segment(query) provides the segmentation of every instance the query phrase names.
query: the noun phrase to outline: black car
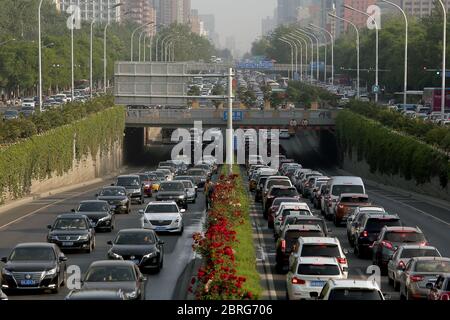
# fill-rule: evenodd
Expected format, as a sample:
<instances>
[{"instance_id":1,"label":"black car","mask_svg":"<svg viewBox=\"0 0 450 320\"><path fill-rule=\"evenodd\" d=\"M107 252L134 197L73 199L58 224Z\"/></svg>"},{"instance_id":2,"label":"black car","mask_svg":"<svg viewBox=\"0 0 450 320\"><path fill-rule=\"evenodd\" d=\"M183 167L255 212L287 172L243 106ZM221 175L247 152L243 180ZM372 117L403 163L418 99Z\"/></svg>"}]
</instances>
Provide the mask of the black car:
<instances>
[{"instance_id":1,"label":"black car","mask_svg":"<svg viewBox=\"0 0 450 320\"><path fill-rule=\"evenodd\" d=\"M94 290L72 290L65 298L65 300L85 300L89 301L110 300L127 300L123 291L121 290L98 290L92 289Z\"/></svg>"},{"instance_id":2,"label":"black car","mask_svg":"<svg viewBox=\"0 0 450 320\"><path fill-rule=\"evenodd\" d=\"M198 188L203 188L206 182L208 175L208 174L205 170L197 168L192 168L188 170L187 169L186 175L188 176L192 176L195 180L195 184L196 184Z\"/></svg>"},{"instance_id":3,"label":"black car","mask_svg":"<svg viewBox=\"0 0 450 320\"><path fill-rule=\"evenodd\" d=\"M385 214L371 213L369 212L364 214L361 218L354 222L354 226L355 230L354 235L354 239L355 255L360 258L362 258L371 253L371 245L376 241L378 237L380 232L384 226L401 226L401 221L398 215L392 214Z\"/></svg>"},{"instance_id":4,"label":"black car","mask_svg":"<svg viewBox=\"0 0 450 320\"><path fill-rule=\"evenodd\" d=\"M129 214L131 211L131 203L130 199L127 195L126 189L121 186L109 186L107 187L103 187L101 191L97 195L96 193L97 200L102 200L107 201L112 208L113 208L115 213L124 213Z\"/></svg>"},{"instance_id":5,"label":"black car","mask_svg":"<svg viewBox=\"0 0 450 320\"><path fill-rule=\"evenodd\" d=\"M92 226L94 226L96 231L107 231L112 232L115 226L115 222L114 209L110 206L108 202L103 200L88 200L80 202L80 203L77 209L75 209L72 211L86 216L87 216L90 221Z\"/></svg>"},{"instance_id":6,"label":"black car","mask_svg":"<svg viewBox=\"0 0 450 320\"><path fill-rule=\"evenodd\" d=\"M167 181L161 183L159 189L158 193L156 196L156 201L175 201L179 207L186 209L188 208L187 196L183 182L179 181Z\"/></svg>"},{"instance_id":7,"label":"black car","mask_svg":"<svg viewBox=\"0 0 450 320\"><path fill-rule=\"evenodd\" d=\"M145 283L146 279L142 274L136 264L130 261L108 260L94 261L89 267L83 280L81 290L120 290L124 292L126 298L130 300L142 300L145 296Z\"/></svg>"},{"instance_id":8,"label":"black car","mask_svg":"<svg viewBox=\"0 0 450 320\"><path fill-rule=\"evenodd\" d=\"M142 183L139 175L122 175L118 177L115 185L125 187L127 194L130 198L132 200L137 200L138 204L143 204L144 202L144 184Z\"/></svg>"},{"instance_id":9,"label":"black car","mask_svg":"<svg viewBox=\"0 0 450 320\"><path fill-rule=\"evenodd\" d=\"M153 230L139 229L124 229L118 233L114 241L109 241L108 244L112 246L108 252L108 258L116 260L129 260L135 263L143 273L149 270L154 270L158 273L163 266L164 249L163 246L164 242L160 240Z\"/></svg>"},{"instance_id":10,"label":"black car","mask_svg":"<svg viewBox=\"0 0 450 320\"><path fill-rule=\"evenodd\" d=\"M57 245L64 250L69 249L79 249L84 250L89 253L93 251L95 247L95 228L90 222L87 216L80 214L75 214L62 214L57 217L53 225L48 225L49 232L47 238L48 242L53 243Z\"/></svg>"},{"instance_id":11,"label":"black car","mask_svg":"<svg viewBox=\"0 0 450 320\"><path fill-rule=\"evenodd\" d=\"M8 300L8 298L6 294L1 290L1 287L0 290L0 300L4 300L2 301Z\"/></svg>"},{"instance_id":12,"label":"black car","mask_svg":"<svg viewBox=\"0 0 450 320\"><path fill-rule=\"evenodd\" d=\"M16 245L10 255L1 259L5 264L1 272L1 286L3 290L7 291L27 289L43 289L50 290L54 293L58 292L60 287L64 285L66 277L66 264L67 258L55 244L45 243L24 243Z\"/></svg>"}]
</instances>

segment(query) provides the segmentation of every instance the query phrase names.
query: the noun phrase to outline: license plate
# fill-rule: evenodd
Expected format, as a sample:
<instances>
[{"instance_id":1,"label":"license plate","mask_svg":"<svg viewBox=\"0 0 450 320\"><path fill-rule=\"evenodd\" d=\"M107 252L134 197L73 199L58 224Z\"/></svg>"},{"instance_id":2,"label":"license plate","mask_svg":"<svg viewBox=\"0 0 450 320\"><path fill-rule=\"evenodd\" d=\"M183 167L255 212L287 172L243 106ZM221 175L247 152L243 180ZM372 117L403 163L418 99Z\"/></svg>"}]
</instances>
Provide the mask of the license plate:
<instances>
[{"instance_id":1,"label":"license plate","mask_svg":"<svg viewBox=\"0 0 450 320\"><path fill-rule=\"evenodd\" d=\"M35 281L33 280L21 280L21 285L26 286L30 286L35 285Z\"/></svg>"},{"instance_id":2,"label":"license plate","mask_svg":"<svg viewBox=\"0 0 450 320\"><path fill-rule=\"evenodd\" d=\"M72 242L64 242L63 241L62 246L73 246L74 243Z\"/></svg>"},{"instance_id":3,"label":"license plate","mask_svg":"<svg viewBox=\"0 0 450 320\"><path fill-rule=\"evenodd\" d=\"M323 287L323 286L325 283L325 281L311 281L311 286L316 287Z\"/></svg>"},{"instance_id":4,"label":"license plate","mask_svg":"<svg viewBox=\"0 0 450 320\"><path fill-rule=\"evenodd\" d=\"M154 228L156 229L154 230L164 230L167 228L159 226Z\"/></svg>"}]
</instances>

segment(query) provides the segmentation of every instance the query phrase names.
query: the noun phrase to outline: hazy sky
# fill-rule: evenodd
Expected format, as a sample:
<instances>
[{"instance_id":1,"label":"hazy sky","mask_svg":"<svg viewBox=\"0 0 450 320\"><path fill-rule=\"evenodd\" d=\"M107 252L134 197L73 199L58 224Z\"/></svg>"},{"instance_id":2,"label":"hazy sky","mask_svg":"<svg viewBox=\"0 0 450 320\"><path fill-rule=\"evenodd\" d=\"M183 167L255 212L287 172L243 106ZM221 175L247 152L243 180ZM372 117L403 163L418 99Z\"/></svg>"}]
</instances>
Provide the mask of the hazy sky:
<instances>
[{"instance_id":1,"label":"hazy sky","mask_svg":"<svg viewBox=\"0 0 450 320\"><path fill-rule=\"evenodd\" d=\"M277 0L192 0L192 9L199 9L199 14L206 14L210 13L215 15L216 21L216 31L219 32L221 44L224 45L226 37L231 35L235 37L237 47L242 54L249 50L254 39L261 34L261 18L268 16L272 16Z\"/></svg>"}]
</instances>

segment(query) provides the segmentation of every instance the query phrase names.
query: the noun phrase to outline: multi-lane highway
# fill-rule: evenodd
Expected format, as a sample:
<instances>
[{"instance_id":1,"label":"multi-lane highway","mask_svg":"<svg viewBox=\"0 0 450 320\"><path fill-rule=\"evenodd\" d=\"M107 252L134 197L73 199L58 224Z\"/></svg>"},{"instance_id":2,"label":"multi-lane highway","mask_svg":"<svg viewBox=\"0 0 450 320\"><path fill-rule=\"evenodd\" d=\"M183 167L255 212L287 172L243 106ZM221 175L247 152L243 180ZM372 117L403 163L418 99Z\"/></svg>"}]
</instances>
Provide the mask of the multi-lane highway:
<instances>
[{"instance_id":1,"label":"multi-lane highway","mask_svg":"<svg viewBox=\"0 0 450 320\"><path fill-rule=\"evenodd\" d=\"M384 207L387 212L398 214L405 226L418 226L424 233L430 244L438 248L443 256L450 257L450 204L446 204L441 201L428 200L421 197L405 196L403 192L395 192L390 189L377 186L366 181L367 192L373 204ZM277 273L275 269L275 243L272 229L267 228L267 222L262 215L261 203L253 203L253 210L252 214L255 232L259 235L257 243L259 255L258 266L262 276L262 283L265 289L264 298L271 299L286 299L286 275ZM282 140L281 143L286 151L288 157L294 159L305 167L319 170L328 175L343 175L344 172L331 165L332 161L319 153L317 144L311 133L303 132L288 140ZM332 230L331 236L337 237L340 241L344 248L348 250L349 278L358 278L367 277L367 267L372 264L371 260L360 259L355 256L347 239L345 226L335 227L333 223L327 222L328 228ZM388 284L388 276L381 276L381 288L383 292L388 293L391 299L399 299L399 293L394 291L392 286ZM320 210L311 209L315 215L321 216ZM312 207L309 200L304 200Z\"/></svg>"}]
</instances>

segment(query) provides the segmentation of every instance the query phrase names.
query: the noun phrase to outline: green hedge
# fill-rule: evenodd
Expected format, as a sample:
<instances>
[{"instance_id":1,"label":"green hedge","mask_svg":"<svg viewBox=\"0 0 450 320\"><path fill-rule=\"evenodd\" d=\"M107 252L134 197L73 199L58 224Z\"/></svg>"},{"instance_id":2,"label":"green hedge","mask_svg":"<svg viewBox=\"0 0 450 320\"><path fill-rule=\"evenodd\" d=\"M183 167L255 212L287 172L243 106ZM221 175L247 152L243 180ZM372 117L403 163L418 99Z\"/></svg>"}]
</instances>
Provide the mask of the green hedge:
<instances>
[{"instance_id":1,"label":"green hedge","mask_svg":"<svg viewBox=\"0 0 450 320\"><path fill-rule=\"evenodd\" d=\"M42 134L36 135L16 143L0 148L0 190L2 203L8 194L16 198L22 197L29 192L32 180L36 179L43 180L55 174L61 175L69 171L72 167L74 159L80 160L83 156L96 155L98 151L103 152L108 151L114 142L122 140L125 123L125 111L123 107L112 107L97 113L91 114L81 120L49 130Z\"/></svg>"},{"instance_id":2,"label":"green hedge","mask_svg":"<svg viewBox=\"0 0 450 320\"><path fill-rule=\"evenodd\" d=\"M413 137L400 134L384 126L378 122L348 110L344 110L338 113L336 121L337 138L341 151L350 155L356 152L358 162L364 160L369 164L371 172L378 172L388 175L399 175L408 180L414 179L418 185L430 182L433 177L439 177L441 187L446 188L450 177L450 169L449 158L441 152L437 151L433 147L422 142Z\"/></svg>"},{"instance_id":3,"label":"green hedge","mask_svg":"<svg viewBox=\"0 0 450 320\"><path fill-rule=\"evenodd\" d=\"M445 151L450 152L450 127L444 127L419 119L415 119L409 118L396 111L391 110L386 107L381 107L375 104L353 100L348 104L348 108L352 111L366 117L377 121L384 125L397 131L403 132L435 146Z\"/></svg>"}]
</instances>

